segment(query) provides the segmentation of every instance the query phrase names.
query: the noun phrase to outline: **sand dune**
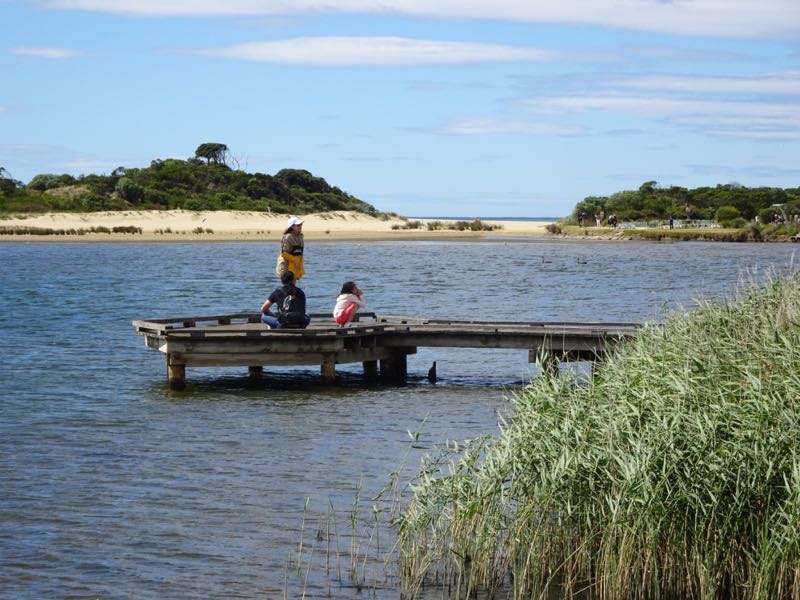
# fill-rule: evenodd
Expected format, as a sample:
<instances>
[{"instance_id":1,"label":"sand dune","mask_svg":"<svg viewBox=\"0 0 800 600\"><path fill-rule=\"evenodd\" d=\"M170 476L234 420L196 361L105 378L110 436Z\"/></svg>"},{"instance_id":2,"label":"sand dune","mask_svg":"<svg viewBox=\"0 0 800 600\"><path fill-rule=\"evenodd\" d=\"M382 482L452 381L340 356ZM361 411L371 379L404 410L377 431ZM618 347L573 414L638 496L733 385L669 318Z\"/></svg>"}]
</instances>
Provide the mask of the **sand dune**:
<instances>
[{"instance_id":1,"label":"sand dune","mask_svg":"<svg viewBox=\"0 0 800 600\"><path fill-rule=\"evenodd\" d=\"M0 218L0 227L41 228L59 230L88 230L94 227L132 227L141 228L142 234L118 233L88 233L81 235L0 235L0 240L67 241L257 241L278 239L286 228L287 216L253 211L173 211L131 211L84 213L51 213ZM303 231L307 240L396 239L480 238L487 235L536 236L546 235L545 222L520 221L483 221L488 224L502 225L502 230L491 232L480 232L444 230L428 231L426 224L434 219L419 219L423 224L420 229L401 229L407 222L398 218L378 218L355 212L335 211L300 216L305 220ZM452 221L436 219L446 224Z\"/></svg>"}]
</instances>

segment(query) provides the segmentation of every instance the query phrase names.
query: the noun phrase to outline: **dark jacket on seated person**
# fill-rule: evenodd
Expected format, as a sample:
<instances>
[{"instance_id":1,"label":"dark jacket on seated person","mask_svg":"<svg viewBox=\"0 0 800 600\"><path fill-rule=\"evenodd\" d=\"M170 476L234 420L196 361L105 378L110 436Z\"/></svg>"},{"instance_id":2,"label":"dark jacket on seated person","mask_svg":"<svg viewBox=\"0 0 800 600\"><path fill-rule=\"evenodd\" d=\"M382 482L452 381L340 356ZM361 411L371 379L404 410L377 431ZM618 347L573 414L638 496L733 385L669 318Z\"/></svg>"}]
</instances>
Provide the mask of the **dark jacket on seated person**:
<instances>
[{"instance_id":1,"label":"dark jacket on seated person","mask_svg":"<svg viewBox=\"0 0 800 600\"><path fill-rule=\"evenodd\" d=\"M282 286L274 290L263 304L261 310L262 314L261 321L273 328L292 328L303 329L307 327L310 322L310 318L306 313L306 298L304 292L296 286L294 274L290 271L286 271L281 275ZM270 308L274 304L276 308L277 315L270 314Z\"/></svg>"}]
</instances>

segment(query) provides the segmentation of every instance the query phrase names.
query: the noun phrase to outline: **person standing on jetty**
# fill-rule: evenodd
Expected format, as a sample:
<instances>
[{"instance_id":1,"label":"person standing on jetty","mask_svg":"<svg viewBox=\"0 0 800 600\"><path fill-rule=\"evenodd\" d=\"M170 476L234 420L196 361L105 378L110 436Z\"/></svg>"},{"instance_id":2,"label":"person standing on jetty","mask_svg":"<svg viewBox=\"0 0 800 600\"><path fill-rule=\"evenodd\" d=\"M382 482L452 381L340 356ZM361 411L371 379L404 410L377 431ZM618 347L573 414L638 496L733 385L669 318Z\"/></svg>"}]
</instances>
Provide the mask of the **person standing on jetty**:
<instances>
[{"instance_id":1,"label":"person standing on jetty","mask_svg":"<svg viewBox=\"0 0 800 600\"><path fill-rule=\"evenodd\" d=\"M363 293L352 280L343 284L340 294L337 298L333 311L333 317L337 324L343 327L352 322L358 310L366 306L366 302Z\"/></svg>"},{"instance_id":2,"label":"person standing on jetty","mask_svg":"<svg viewBox=\"0 0 800 600\"><path fill-rule=\"evenodd\" d=\"M280 251L277 259L276 268L276 272L279 278L287 271L291 271L294 275L296 280L300 280L304 274L304 262L303 258L304 246L304 239L302 231L303 220L297 217L289 217L287 224L287 228L282 237Z\"/></svg>"},{"instance_id":3,"label":"person standing on jetty","mask_svg":"<svg viewBox=\"0 0 800 600\"><path fill-rule=\"evenodd\" d=\"M292 271L285 271L281 276L282 287L276 288L270 295L261 307L261 322L273 329L288 328L299 329L304 329L310 324L310 316L306 314L306 298L304 292L296 286L296 280ZM273 315L270 311L272 305L276 305L277 315Z\"/></svg>"}]
</instances>

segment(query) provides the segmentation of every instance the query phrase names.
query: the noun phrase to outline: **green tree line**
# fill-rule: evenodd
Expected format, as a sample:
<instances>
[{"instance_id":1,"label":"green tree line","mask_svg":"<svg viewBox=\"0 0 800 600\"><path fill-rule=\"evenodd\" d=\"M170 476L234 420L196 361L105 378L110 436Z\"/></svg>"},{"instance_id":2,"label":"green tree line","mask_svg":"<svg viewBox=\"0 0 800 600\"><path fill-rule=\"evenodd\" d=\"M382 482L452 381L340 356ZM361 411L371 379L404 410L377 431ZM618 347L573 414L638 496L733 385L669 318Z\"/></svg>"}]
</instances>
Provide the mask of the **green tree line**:
<instances>
[{"instance_id":1,"label":"green tree line","mask_svg":"<svg viewBox=\"0 0 800 600\"><path fill-rule=\"evenodd\" d=\"M226 145L214 143L203 143L197 149L194 156L187 159L155 159L145 168L118 168L108 175L87 174L75 177L67 174L37 174L27 185L13 178L7 170L0 166L0 212L18 212L180 209L193 210L253 210L300 214L334 210L349 210L372 214L379 212L374 207L303 169L283 169L272 175L261 173L248 173L236 168Z\"/></svg>"},{"instance_id":2,"label":"green tree line","mask_svg":"<svg viewBox=\"0 0 800 600\"><path fill-rule=\"evenodd\" d=\"M774 215L790 220L800 213L800 188L748 187L735 183L718 185L714 187L700 187L691 189L677 186L659 187L656 181L647 181L636 190L619 191L609 196L589 196L577 204L568 220L577 222L578 216L583 211L590 221L596 213L604 212L606 217L614 213L619 221L667 221L671 216L677 219L696 219L716 220L724 225L739 227L758 216L765 223L771 221Z\"/></svg>"}]
</instances>

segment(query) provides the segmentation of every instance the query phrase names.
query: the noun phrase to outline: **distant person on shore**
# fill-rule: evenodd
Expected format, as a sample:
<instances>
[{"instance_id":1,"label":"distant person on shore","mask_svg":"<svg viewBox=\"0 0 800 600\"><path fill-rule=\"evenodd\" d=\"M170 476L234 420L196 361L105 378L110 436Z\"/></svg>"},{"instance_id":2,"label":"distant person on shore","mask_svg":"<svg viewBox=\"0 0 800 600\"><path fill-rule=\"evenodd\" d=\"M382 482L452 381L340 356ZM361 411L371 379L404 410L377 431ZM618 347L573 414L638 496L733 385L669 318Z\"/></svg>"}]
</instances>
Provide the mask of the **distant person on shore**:
<instances>
[{"instance_id":1,"label":"distant person on shore","mask_svg":"<svg viewBox=\"0 0 800 600\"><path fill-rule=\"evenodd\" d=\"M303 220L297 217L289 217L287 224L287 228L282 237L280 251L277 259L276 268L276 274L280 277L287 271L291 271L298 282L304 274L304 261L303 257L304 249L304 237L302 231Z\"/></svg>"},{"instance_id":2,"label":"distant person on shore","mask_svg":"<svg viewBox=\"0 0 800 600\"><path fill-rule=\"evenodd\" d=\"M674 219L673 215L670 215L669 218L669 229L673 229L674 227Z\"/></svg>"},{"instance_id":3,"label":"distant person on shore","mask_svg":"<svg viewBox=\"0 0 800 600\"><path fill-rule=\"evenodd\" d=\"M292 271L285 271L281 276L282 286L274 290L261 307L261 321L272 329L290 328L295 329L304 329L310 324L310 318L306 313L306 298L304 292L296 286L296 280ZM275 304L277 314L272 314L269 309Z\"/></svg>"},{"instance_id":4,"label":"distant person on shore","mask_svg":"<svg viewBox=\"0 0 800 600\"><path fill-rule=\"evenodd\" d=\"M344 283L338 296L333 311L333 316L336 323L342 327L353 321L358 310L366 306L366 302L363 293L353 281L349 281Z\"/></svg>"}]
</instances>

